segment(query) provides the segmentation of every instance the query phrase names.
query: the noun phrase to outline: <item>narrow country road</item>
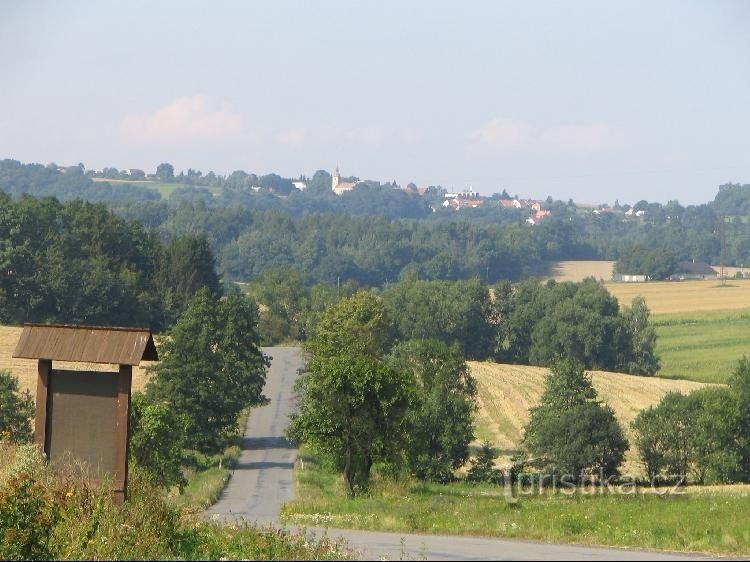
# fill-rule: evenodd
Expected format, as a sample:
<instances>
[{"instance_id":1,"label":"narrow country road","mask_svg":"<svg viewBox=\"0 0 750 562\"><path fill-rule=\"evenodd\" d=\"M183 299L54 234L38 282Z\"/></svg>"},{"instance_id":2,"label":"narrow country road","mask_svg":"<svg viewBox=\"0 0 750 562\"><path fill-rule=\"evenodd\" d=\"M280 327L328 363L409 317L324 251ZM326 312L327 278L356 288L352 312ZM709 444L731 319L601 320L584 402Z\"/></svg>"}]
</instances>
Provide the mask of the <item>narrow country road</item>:
<instances>
[{"instance_id":1,"label":"narrow country road","mask_svg":"<svg viewBox=\"0 0 750 562\"><path fill-rule=\"evenodd\" d=\"M264 390L265 396L270 399L269 404L253 409L248 417L241 455L230 479L218 502L207 511L207 515L225 519L244 520L265 524L278 523L281 505L294 498L294 464L298 450L284 437L289 415L294 409L294 394L293 387L299 370L304 364L300 348L275 347L262 350L272 358Z\"/></svg>"},{"instance_id":2,"label":"narrow country road","mask_svg":"<svg viewBox=\"0 0 750 562\"><path fill-rule=\"evenodd\" d=\"M299 348L273 347L263 349L272 359L264 392L271 401L268 405L254 409L248 418L241 456L229 482L219 501L205 513L208 517L228 521L245 521L259 524L278 526L281 506L294 498L294 464L298 450L284 436L289 414L293 411L295 400L293 385L304 362ZM336 529L309 529L318 536L341 537L364 559L375 559L385 556L391 559L466 560L693 560L710 558L657 552L550 544L539 542L451 536L403 534Z\"/></svg>"}]
</instances>

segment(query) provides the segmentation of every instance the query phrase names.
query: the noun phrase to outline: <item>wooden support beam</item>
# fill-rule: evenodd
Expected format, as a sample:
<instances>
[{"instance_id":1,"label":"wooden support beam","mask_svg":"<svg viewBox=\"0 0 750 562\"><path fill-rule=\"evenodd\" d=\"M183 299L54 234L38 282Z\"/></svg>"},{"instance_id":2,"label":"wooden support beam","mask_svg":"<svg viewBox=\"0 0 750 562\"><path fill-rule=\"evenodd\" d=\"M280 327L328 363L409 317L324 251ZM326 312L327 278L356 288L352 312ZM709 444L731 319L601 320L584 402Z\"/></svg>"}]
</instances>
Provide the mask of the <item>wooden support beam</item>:
<instances>
[{"instance_id":1,"label":"wooden support beam","mask_svg":"<svg viewBox=\"0 0 750 562\"><path fill-rule=\"evenodd\" d=\"M52 360L38 359L38 373L36 395L36 404L35 421L34 438L41 451L46 455L48 454L47 432L48 402L48 397L49 379L52 368Z\"/></svg>"},{"instance_id":2,"label":"wooden support beam","mask_svg":"<svg viewBox=\"0 0 750 562\"><path fill-rule=\"evenodd\" d=\"M129 426L129 415L131 395L132 371L132 366L120 364L119 369L118 384L117 417L116 423L117 441L116 461L117 471L114 484L114 495L116 503L122 503L127 497L128 462Z\"/></svg>"}]
</instances>

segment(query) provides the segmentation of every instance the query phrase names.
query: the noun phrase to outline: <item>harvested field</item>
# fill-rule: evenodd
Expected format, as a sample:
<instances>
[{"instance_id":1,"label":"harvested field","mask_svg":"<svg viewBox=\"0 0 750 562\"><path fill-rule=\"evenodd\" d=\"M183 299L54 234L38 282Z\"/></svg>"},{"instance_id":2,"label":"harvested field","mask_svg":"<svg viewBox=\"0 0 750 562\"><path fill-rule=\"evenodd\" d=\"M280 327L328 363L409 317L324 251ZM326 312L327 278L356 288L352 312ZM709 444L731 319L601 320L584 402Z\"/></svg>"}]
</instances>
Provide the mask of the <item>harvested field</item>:
<instances>
[{"instance_id":1,"label":"harvested field","mask_svg":"<svg viewBox=\"0 0 750 562\"><path fill-rule=\"evenodd\" d=\"M604 261L580 260L578 261L561 261L553 264L551 270L551 278L557 281L569 281L578 282L588 277L592 277L606 281L611 281L615 261Z\"/></svg>"},{"instance_id":2,"label":"harvested field","mask_svg":"<svg viewBox=\"0 0 750 562\"><path fill-rule=\"evenodd\" d=\"M22 331L22 327L0 326L0 370L10 370L19 380L19 385L22 390L27 388L35 397L37 374L37 361L26 359L13 359L12 355ZM117 365L78 363L56 361L52 364L54 368L75 370L114 371L118 369ZM133 369L133 391L142 390L147 382L148 376L144 368L155 363L144 361L140 366Z\"/></svg>"},{"instance_id":3,"label":"harvested field","mask_svg":"<svg viewBox=\"0 0 750 562\"><path fill-rule=\"evenodd\" d=\"M632 283L607 283L606 286L610 293L619 299L621 306L629 305L635 296L644 296L650 311L654 314L669 314L693 312L750 309L750 281L742 280L727 280L726 285L722 286L718 280L705 280L701 281L688 281Z\"/></svg>"},{"instance_id":4,"label":"harvested field","mask_svg":"<svg viewBox=\"0 0 750 562\"><path fill-rule=\"evenodd\" d=\"M478 362L469 362L472 375L476 378L478 389L479 410L477 414L478 437L480 441L487 439L507 454L517 449L522 436L522 427L529 421L529 409L539 403L549 369L539 367ZM630 432L630 425L640 410L657 403L667 393L673 391L687 393L706 385L697 382L681 380L671 380L599 371L592 371L592 381L599 394L599 398L613 408L626 433ZM628 459L634 459L634 451L630 451Z\"/></svg>"}]
</instances>

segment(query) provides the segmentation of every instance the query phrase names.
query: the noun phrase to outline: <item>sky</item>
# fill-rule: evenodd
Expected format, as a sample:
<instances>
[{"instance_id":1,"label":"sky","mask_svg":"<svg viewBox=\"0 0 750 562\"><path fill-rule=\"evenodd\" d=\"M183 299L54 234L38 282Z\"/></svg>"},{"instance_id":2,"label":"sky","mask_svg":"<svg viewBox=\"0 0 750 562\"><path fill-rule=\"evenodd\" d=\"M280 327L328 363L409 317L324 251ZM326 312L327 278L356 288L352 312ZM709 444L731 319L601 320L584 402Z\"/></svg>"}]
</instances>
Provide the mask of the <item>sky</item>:
<instances>
[{"instance_id":1,"label":"sky","mask_svg":"<svg viewBox=\"0 0 750 562\"><path fill-rule=\"evenodd\" d=\"M486 195L506 189L510 194L594 203L679 200L684 205L712 200L721 183L750 181L750 2L716 0L504 2L379 1L149 2L138 0L96 2L3 0L0 6L0 157L32 162L154 170L159 163L225 174L237 169L297 177L323 169L368 179L476 190Z\"/></svg>"}]
</instances>

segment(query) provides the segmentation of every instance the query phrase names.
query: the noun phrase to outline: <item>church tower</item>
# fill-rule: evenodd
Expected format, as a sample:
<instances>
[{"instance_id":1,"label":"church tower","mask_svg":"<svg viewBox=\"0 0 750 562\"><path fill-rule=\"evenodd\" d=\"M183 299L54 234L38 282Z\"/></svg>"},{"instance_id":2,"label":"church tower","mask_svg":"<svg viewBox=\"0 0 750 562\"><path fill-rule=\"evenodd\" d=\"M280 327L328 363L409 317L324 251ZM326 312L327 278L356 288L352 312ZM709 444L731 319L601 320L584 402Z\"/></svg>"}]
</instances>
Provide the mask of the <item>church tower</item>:
<instances>
[{"instance_id":1,"label":"church tower","mask_svg":"<svg viewBox=\"0 0 750 562\"><path fill-rule=\"evenodd\" d=\"M334 173L332 177L332 191L336 191L340 181L340 176L339 167L337 166Z\"/></svg>"}]
</instances>

